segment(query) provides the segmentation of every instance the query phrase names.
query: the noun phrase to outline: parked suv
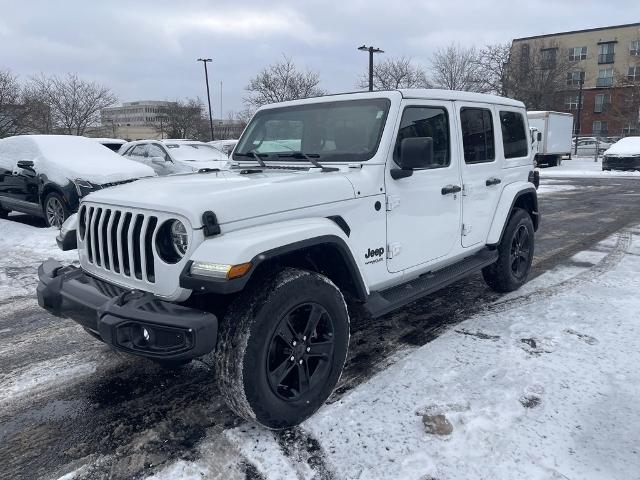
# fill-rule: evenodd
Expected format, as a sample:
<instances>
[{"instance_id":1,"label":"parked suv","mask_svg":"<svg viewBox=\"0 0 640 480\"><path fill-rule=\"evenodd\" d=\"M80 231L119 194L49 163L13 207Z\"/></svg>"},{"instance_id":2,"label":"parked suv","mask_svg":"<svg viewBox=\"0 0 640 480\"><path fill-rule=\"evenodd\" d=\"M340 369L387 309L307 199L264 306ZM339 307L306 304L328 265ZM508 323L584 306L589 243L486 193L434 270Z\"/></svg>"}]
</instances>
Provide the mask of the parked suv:
<instances>
[{"instance_id":1,"label":"parked suv","mask_svg":"<svg viewBox=\"0 0 640 480\"><path fill-rule=\"evenodd\" d=\"M80 267L66 266L49 259L39 268L38 302L53 314L73 318L94 337L122 351L164 362L182 362L214 352L220 391L235 413L271 428L287 427L303 421L327 400L341 374L349 343L349 305L359 304L373 316L382 316L468 275L480 272L490 287L502 293L516 290L528 279L539 215L525 108L521 102L495 96L439 90L404 90L327 96L265 106L254 115L233 152L232 170L152 179L95 193L83 201L77 218L67 221L60 236L77 238Z\"/></svg>"},{"instance_id":2,"label":"parked suv","mask_svg":"<svg viewBox=\"0 0 640 480\"><path fill-rule=\"evenodd\" d=\"M93 191L122 183L130 182L139 178L154 175L153 170L149 168L124 159L92 139L83 137L58 135L23 135L0 140L0 218L5 218L11 210L44 217L48 226L60 227L66 218L77 210L81 198Z\"/></svg>"},{"instance_id":3,"label":"parked suv","mask_svg":"<svg viewBox=\"0 0 640 480\"><path fill-rule=\"evenodd\" d=\"M212 169L225 169L228 165L228 159L226 155L216 148L203 142L191 140L141 140L127 143L120 148L119 153L130 159L144 164L154 169L157 175L161 176L182 173L189 173Z\"/></svg>"}]
</instances>

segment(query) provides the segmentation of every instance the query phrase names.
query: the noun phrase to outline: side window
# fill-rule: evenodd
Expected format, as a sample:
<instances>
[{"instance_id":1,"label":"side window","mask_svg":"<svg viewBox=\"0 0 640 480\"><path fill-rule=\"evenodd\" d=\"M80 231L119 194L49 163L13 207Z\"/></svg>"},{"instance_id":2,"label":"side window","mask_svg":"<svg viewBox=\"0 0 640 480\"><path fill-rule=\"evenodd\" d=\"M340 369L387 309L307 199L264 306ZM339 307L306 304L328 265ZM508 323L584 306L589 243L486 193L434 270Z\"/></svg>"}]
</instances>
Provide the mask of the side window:
<instances>
[{"instance_id":1,"label":"side window","mask_svg":"<svg viewBox=\"0 0 640 480\"><path fill-rule=\"evenodd\" d=\"M509 159L512 158L524 157L528 155L528 148L525 124L522 114L517 112L507 111L500 111L500 119L503 143L505 158Z\"/></svg>"},{"instance_id":2,"label":"side window","mask_svg":"<svg viewBox=\"0 0 640 480\"><path fill-rule=\"evenodd\" d=\"M128 152L128 155L133 156L139 157L143 157L146 149L146 145L144 144L140 144L136 146L133 149Z\"/></svg>"},{"instance_id":3,"label":"side window","mask_svg":"<svg viewBox=\"0 0 640 480\"><path fill-rule=\"evenodd\" d=\"M470 164L490 162L495 159L494 134L491 111L487 109L475 108L462 108L460 113L464 153L465 163Z\"/></svg>"},{"instance_id":4,"label":"side window","mask_svg":"<svg viewBox=\"0 0 640 480\"><path fill-rule=\"evenodd\" d=\"M150 144L148 148L148 156L151 157L161 157L166 161L170 160L167 154L162 147L159 146L154 144Z\"/></svg>"},{"instance_id":5,"label":"side window","mask_svg":"<svg viewBox=\"0 0 640 480\"><path fill-rule=\"evenodd\" d=\"M398 164L400 155L400 146L403 139L419 137L431 137L433 140L434 158L436 164L433 168L447 167L450 163L450 145L449 122L447 110L441 107L413 106L405 107L402 117L394 150L394 159Z\"/></svg>"}]
</instances>

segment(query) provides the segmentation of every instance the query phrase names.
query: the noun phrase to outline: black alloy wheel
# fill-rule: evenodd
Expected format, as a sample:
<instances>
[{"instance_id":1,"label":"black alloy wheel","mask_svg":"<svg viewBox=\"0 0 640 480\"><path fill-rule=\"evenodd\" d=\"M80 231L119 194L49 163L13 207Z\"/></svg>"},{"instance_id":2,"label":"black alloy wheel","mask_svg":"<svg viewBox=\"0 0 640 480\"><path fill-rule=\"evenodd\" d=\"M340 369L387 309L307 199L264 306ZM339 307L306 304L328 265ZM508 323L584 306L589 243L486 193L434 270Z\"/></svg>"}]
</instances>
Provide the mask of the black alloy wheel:
<instances>
[{"instance_id":1,"label":"black alloy wheel","mask_svg":"<svg viewBox=\"0 0 640 480\"><path fill-rule=\"evenodd\" d=\"M521 279L528 273L528 269L530 257L530 236L526 226L524 225L519 225L512 240L510 255L511 270L516 278Z\"/></svg>"},{"instance_id":2,"label":"black alloy wheel","mask_svg":"<svg viewBox=\"0 0 640 480\"><path fill-rule=\"evenodd\" d=\"M271 389L278 397L286 401L296 400L310 390L326 382L328 376L331 370L330 360L333 354L334 346L334 333L333 322L330 315L324 307L316 303L309 302L296 306L282 317L270 342L266 367Z\"/></svg>"}]
</instances>

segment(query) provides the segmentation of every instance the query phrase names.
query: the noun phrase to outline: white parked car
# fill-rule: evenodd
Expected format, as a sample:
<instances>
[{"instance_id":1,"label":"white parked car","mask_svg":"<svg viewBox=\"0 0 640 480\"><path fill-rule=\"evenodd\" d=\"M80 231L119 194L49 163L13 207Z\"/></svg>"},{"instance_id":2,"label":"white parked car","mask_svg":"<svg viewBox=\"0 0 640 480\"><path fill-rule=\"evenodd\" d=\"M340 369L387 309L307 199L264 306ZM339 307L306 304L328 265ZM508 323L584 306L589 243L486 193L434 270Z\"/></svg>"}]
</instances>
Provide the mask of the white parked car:
<instances>
[{"instance_id":1,"label":"white parked car","mask_svg":"<svg viewBox=\"0 0 640 480\"><path fill-rule=\"evenodd\" d=\"M640 137L636 136L631 136L622 139L615 143L603 153L602 170L640 171Z\"/></svg>"},{"instance_id":2,"label":"white parked car","mask_svg":"<svg viewBox=\"0 0 640 480\"><path fill-rule=\"evenodd\" d=\"M229 165L229 158L222 152L206 143L192 140L141 140L127 143L120 148L119 153L125 157L144 164L154 169L159 176L206 171L218 169L226 169Z\"/></svg>"},{"instance_id":3,"label":"white parked car","mask_svg":"<svg viewBox=\"0 0 640 480\"><path fill-rule=\"evenodd\" d=\"M37 291L39 304L54 314L74 319L95 337L118 350L164 362L183 362L215 351L218 387L234 413L272 428L283 428L300 423L326 402L341 374L349 345L349 311L344 299L361 304L373 316L382 316L473 273L481 272L488 286L500 292L514 291L526 282L531 266L539 214L527 119L524 103L491 95L438 90L401 90L357 93L305 99L262 107L253 117L232 154L237 165L226 171L159 178L96 193L84 201L76 218L65 224L65 235L77 239L80 267L64 266L52 259L40 265ZM107 212L110 221L95 221Z\"/></svg>"},{"instance_id":4,"label":"white parked car","mask_svg":"<svg viewBox=\"0 0 640 480\"><path fill-rule=\"evenodd\" d=\"M600 140L595 137L583 137L578 139L577 154L579 156L595 156L597 148L598 155L602 155L611 145L610 143L606 142ZM572 148L571 152L573 155L575 151L575 139L572 143Z\"/></svg>"}]
</instances>

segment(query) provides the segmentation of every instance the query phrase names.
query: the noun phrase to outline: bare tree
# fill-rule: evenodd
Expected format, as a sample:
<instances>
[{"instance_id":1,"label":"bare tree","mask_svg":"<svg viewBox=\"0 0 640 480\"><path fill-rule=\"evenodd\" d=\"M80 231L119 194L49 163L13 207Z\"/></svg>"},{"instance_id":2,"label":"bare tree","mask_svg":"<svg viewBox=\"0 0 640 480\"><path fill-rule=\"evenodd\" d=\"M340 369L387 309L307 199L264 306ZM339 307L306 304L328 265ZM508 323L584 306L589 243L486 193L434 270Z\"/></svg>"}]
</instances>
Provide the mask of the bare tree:
<instances>
[{"instance_id":1,"label":"bare tree","mask_svg":"<svg viewBox=\"0 0 640 480\"><path fill-rule=\"evenodd\" d=\"M15 135L21 133L24 126L25 109L21 103L21 87L16 76L10 70L0 70L0 138Z\"/></svg>"},{"instance_id":2,"label":"bare tree","mask_svg":"<svg viewBox=\"0 0 640 480\"><path fill-rule=\"evenodd\" d=\"M508 95L508 74L511 45L508 43L501 44L487 45L481 49L477 57L478 67L478 77L484 84L483 91L503 96Z\"/></svg>"},{"instance_id":3,"label":"bare tree","mask_svg":"<svg viewBox=\"0 0 640 480\"><path fill-rule=\"evenodd\" d=\"M478 53L474 47L467 48L463 47L458 44L451 44L445 47L437 49L433 54L431 58L431 66L432 80L436 86L443 89L482 92L486 91L487 87L482 78L479 66Z\"/></svg>"},{"instance_id":4,"label":"bare tree","mask_svg":"<svg viewBox=\"0 0 640 480\"><path fill-rule=\"evenodd\" d=\"M640 132L640 81L630 77L624 72L615 72L614 77L616 80L610 94L610 99L604 103L603 107L613 121L613 125L609 127L613 129L612 133L618 134L623 133L627 135L633 134L637 136ZM614 128L619 126L619 130Z\"/></svg>"},{"instance_id":5,"label":"bare tree","mask_svg":"<svg viewBox=\"0 0 640 480\"><path fill-rule=\"evenodd\" d=\"M171 102L168 106L160 107L160 111L158 115L158 120L150 126L167 138L183 139L187 138L194 139L205 138L208 140L210 135L209 131L208 118L205 123L203 114L204 110L202 101L198 98L188 98L184 100L178 100Z\"/></svg>"},{"instance_id":6,"label":"bare tree","mask_svg":"<svg viewBox=\"0 0 640 480\"><path fill-rule=\"evenodd\" d=\"M109 88L96 83L82 80L75 74L68 74L64 76L48 76L42 74L32 77L27 89L32 100L45 105L49 108L52 120L54 125L61 128L66 134L75 135L83 135L89 126L97 124L100 119L100 109L116 104L117 98Z\"/></svg>"},{"instance_id":7,"label":"bare tree","mask_svg":"<svg viewBox=\"0 0 640 480\"><path fill-rule=\"evenodd\" d=\"M404 88L429 88L430 86L424 70L418 65L413 64L412 59L408 57L395 58L387 59L374 65L373 78L373 84L374 90L388 90ZM367 70L360 78L357 85L358 88L368 88L369 82L369 75Z\"/></svg>"},{"instance_id":8,"label":"bare tree","mask_svg":"<svg viewBox=\"0 0 640 480\"><path fill-rule=\"evenodd\" d=\"M575 68L566 55L557 54L562 50L558 44L541 41L535 41L525 44L519 44L512 48L505 80L505 93L509 96L524 102L528 109L546 110L563 107L563 98L572 87L567 87L567 74Z\"/></svg>"},{"instance_id":9,"label":"bare tree","mask_svg":"<svg viewBox=\"0 0 640 480\"><path fill-rule=\"evenodd\" d=\"M283 60L267 67L250 80L245 89L249 93L243 100L248 109L253 110L266 104L323 95L325 91L319 88L320 80L318 73L310 70L302 71L298 70L292 59L283 55Z\"/></svg>"}]
</instances>

